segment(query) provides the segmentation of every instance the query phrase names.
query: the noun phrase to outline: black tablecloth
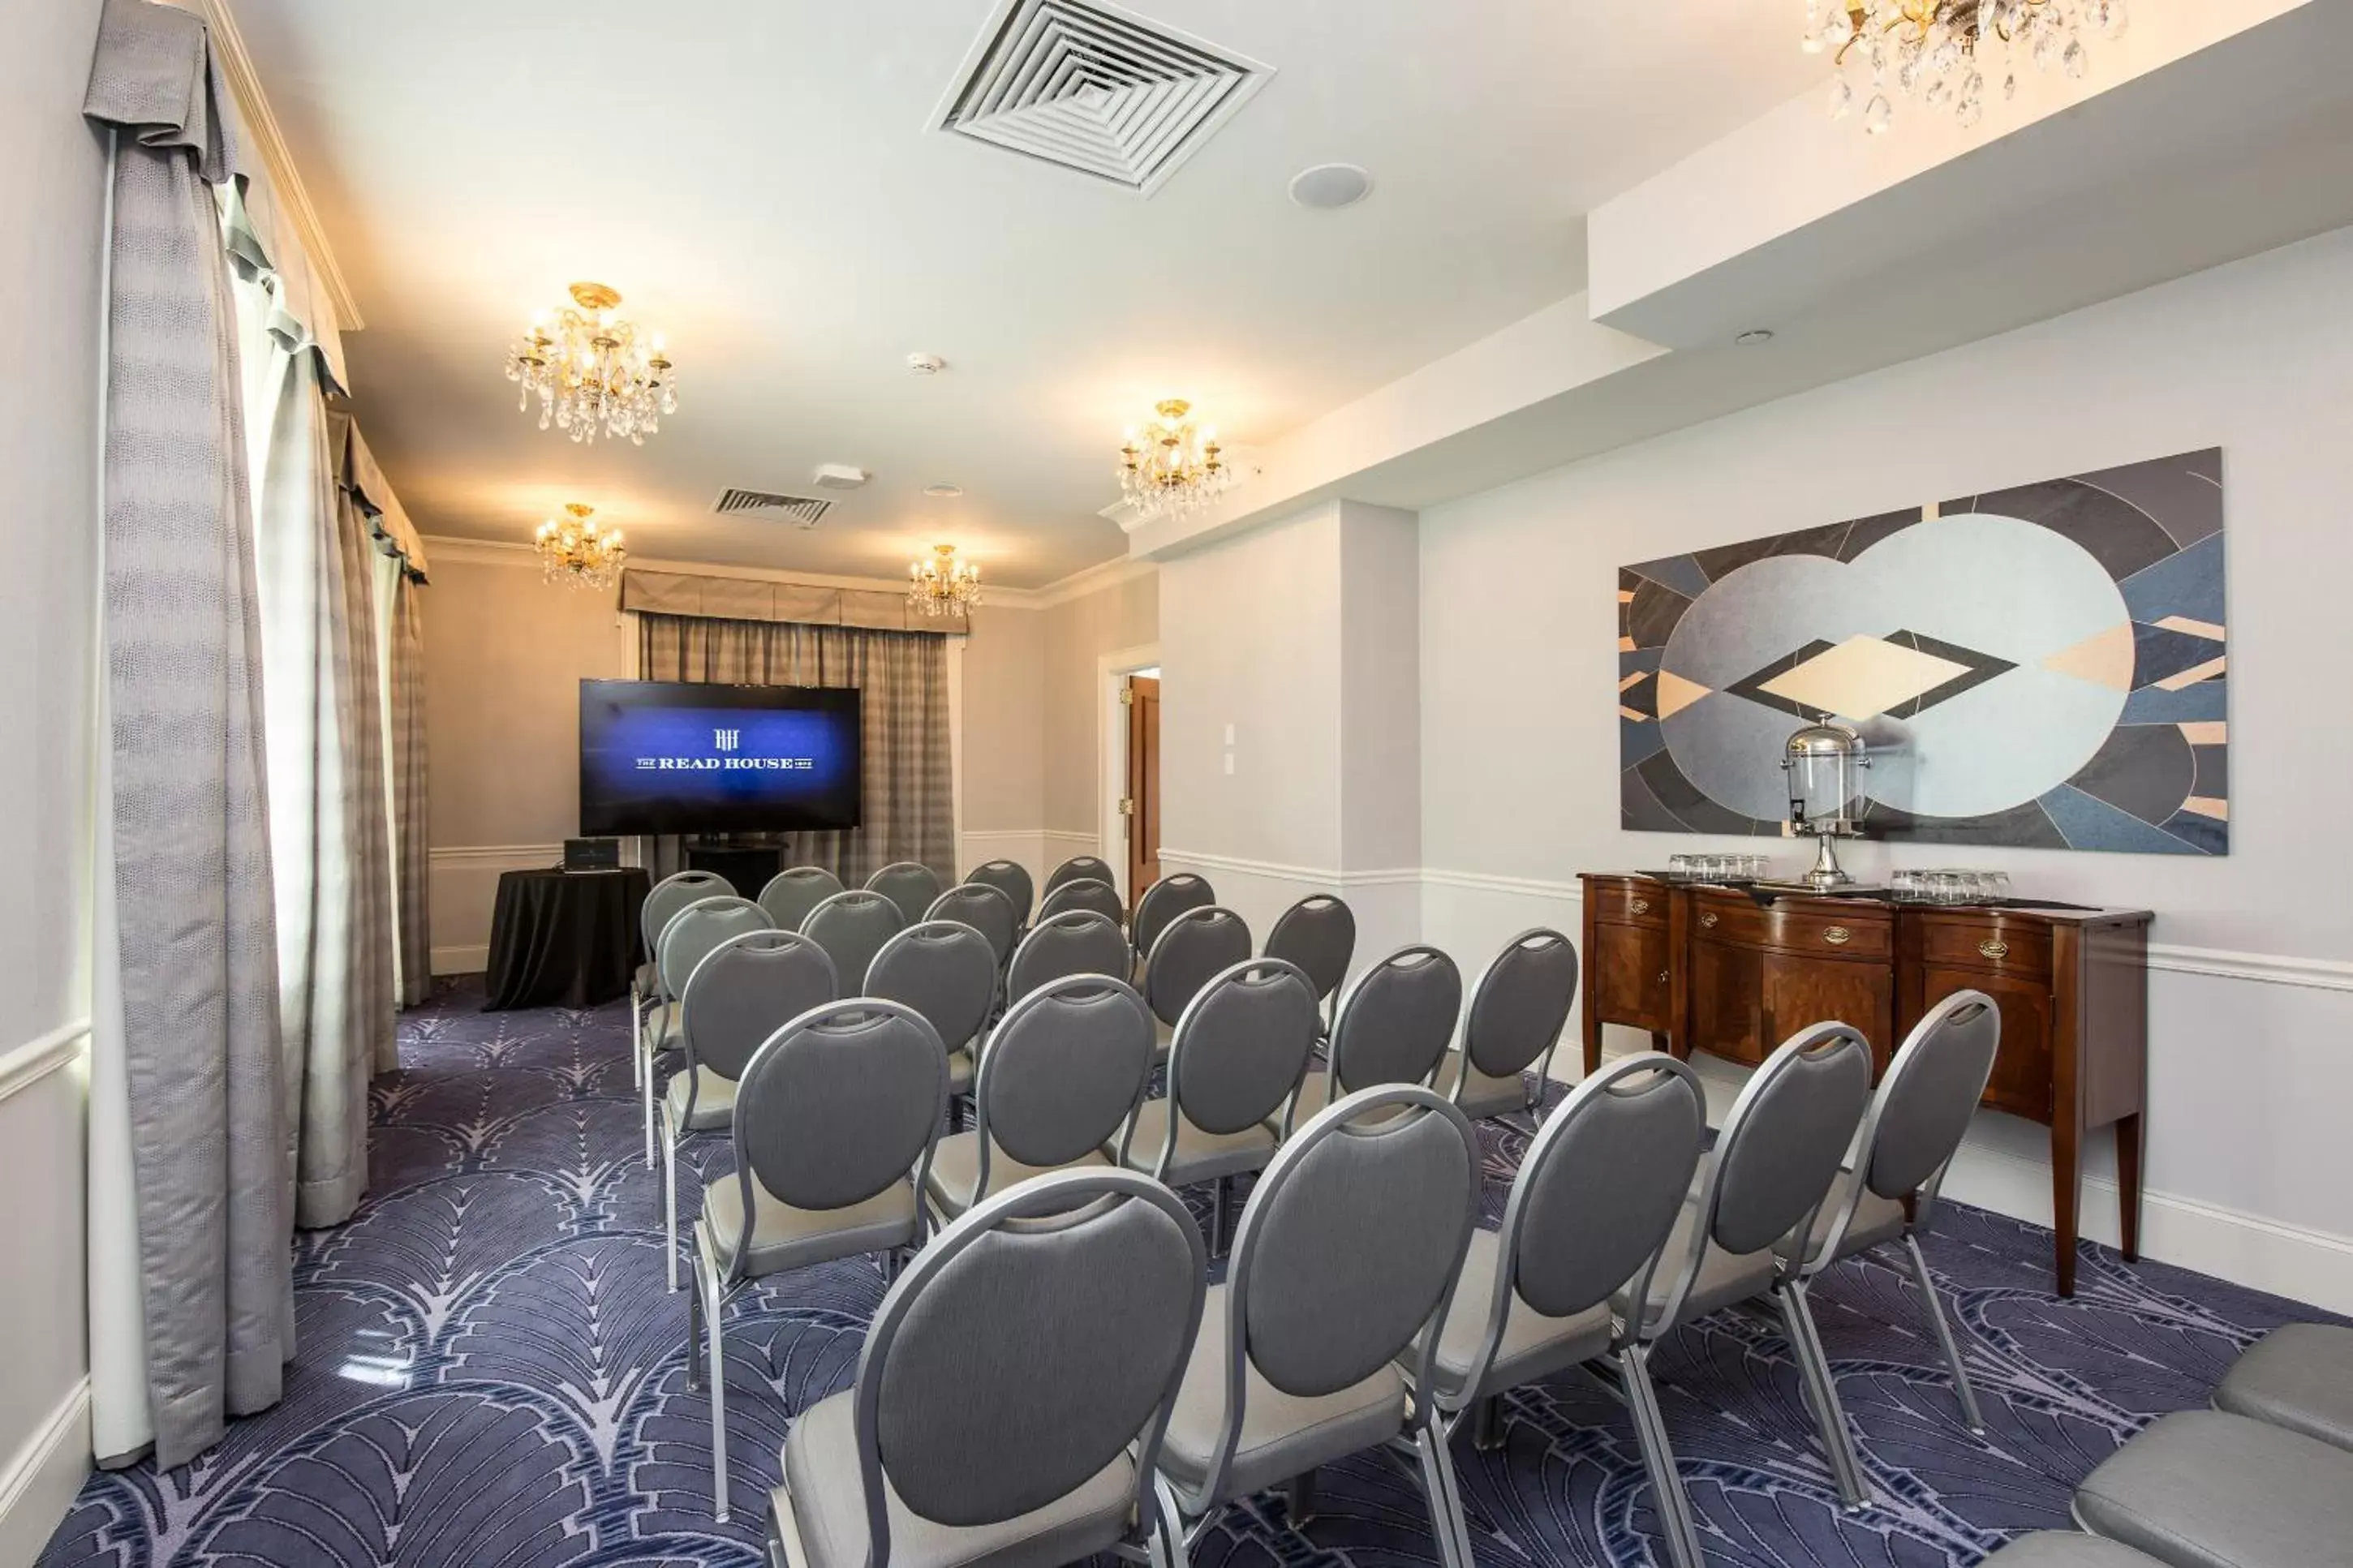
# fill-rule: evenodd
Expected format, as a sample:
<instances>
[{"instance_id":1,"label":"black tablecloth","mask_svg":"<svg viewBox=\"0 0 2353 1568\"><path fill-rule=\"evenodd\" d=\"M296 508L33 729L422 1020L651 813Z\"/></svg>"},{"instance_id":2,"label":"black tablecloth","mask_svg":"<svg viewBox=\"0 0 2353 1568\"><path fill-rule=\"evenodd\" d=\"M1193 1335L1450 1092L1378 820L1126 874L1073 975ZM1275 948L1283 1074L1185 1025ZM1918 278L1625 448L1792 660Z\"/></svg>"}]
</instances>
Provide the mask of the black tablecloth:
<instances>
[{"instance_id":1,"label":"black tablecloth","mask_svg":"<svg viewBox=\"0 0 2353 1568\"><path fill-rule=\"evenodd\" d=\"M639 955L639 910L650 889L647 873L640 868L600 871L520 870L502 873L498 883L486 976L486 1011L543 1005L591 1006L626 995Z\"/></svg>"}]
</instances>

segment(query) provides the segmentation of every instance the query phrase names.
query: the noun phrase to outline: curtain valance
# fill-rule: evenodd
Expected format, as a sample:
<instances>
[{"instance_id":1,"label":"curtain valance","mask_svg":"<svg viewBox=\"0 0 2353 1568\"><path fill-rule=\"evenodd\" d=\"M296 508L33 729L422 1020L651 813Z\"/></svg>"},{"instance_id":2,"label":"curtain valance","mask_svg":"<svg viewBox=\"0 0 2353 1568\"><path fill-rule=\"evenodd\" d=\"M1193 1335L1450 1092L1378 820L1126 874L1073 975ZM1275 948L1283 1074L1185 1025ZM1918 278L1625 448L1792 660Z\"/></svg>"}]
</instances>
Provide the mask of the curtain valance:
<instances>
[{"instance_id":1,"label":"curtain valance","mask_svg":"<svg viewBox=\"0 0 2353 1568\"><path fill-rule=\"evenodd\" d=\"M903 590L869 591L797 583L630 568L624 574L619 607L625 611L715 619L830 626L939 635L963 635L970 629L962 615L931 617L910 611Z\"/></svg>"},{"instance_id":2,"label":"curtain valance","mask_svg":"<svg viewBox=\"0 0 2353 1568\"><path fill-rule=\"evenodd\" d=\"M311 348L319 355L330 392L348 395L351 385L345 365L340 327L328 291L313 282L308 259L290 223L283 222L274 189L265 170L242 170L222 191L226 243L233 261L246 275L260 280L269 291L271 308L269 327L290 353Z\"/></svg>"},{"instance_id":3,"label":"curtain valance","mask_svg":"<svg viewBox=\"0 0 2353 1568\"><path fill-rule=\"evenodd\" d=\"M367 516L381 551L402 560L408 574L419 580L427 579L429 568L422 540L376 463L354 421L346 413L334 413L331 437L334 444L339 485L353 495Z\"/></svg>"}]
</instances>

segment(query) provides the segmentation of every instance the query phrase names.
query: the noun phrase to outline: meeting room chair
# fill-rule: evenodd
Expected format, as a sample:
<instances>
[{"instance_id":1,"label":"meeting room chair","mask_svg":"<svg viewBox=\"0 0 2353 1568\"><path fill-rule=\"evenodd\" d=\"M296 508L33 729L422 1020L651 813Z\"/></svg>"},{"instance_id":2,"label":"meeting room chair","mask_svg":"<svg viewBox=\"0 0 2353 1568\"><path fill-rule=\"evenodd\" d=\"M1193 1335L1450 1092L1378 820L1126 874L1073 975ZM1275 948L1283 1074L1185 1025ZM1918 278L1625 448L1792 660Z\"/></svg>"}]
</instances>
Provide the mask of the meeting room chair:
<instances>
[{"instance_id":1,"label":"meeting room chair","mask_svg":"<svg viewBox=\"0 0 2353 1568\"><path fill-rule=\"evenodd\" d=\"M816 866L797 866L782 869L765 885L757 900L767 910L776 929L798 931L812 910L825 900L846 889L832 871Z\"/></svg>"},{"instance_id":2,"label":"meeting room chair","mask_svg":"<svg viewBox=\"0 0 2353 1568\"><path fill-rule=\"evenodd\" d=\"M1315 1468L1364 1450L1396 1446L1415 1456L1444 1568L1472 1568L1460 1491L1427 1388L1438 1330L1474 1226L1482 1168L1476 1135L1462 1113L1425 1088L1391 1085L1367 1090L1331 1106L1287 1142L1260 1177L1241 1215L1225 1282L1212 1286L1159 1461L1193 1540L1228 1506L1299 1477L1303 1493ZM1419 1374L1411 1392L1394 1363L1409 1353Z\"/></svg>"},{"instance_id":3,"label":"meeting room chair","mask_svg":"<svg viewBox=\"0 0 2353 1568\"><path fill-rule=\"evenodd\" d=\"M1000 976L1009 963L1019 938L1019 922L1012 901L1002 890L986 883L966 882L946 889L925 912L925 921L952 921L977 930L989 942Z\"/></svg>"},{"instance_id":4,"label":"meeting room chair","mask_svg":"<svg viewBox=\"0 0 2353 1568\"><path fill-rule=\"evenodd\" d=\"M663 928L657 949L657 968L661 994L669 999L649 1025L646 1045L647 1063L640 1085L648 1169L653 1168L657 1158L656 1110L659 1059L677 1047L681 1007L678 1001L696 966L712 950L733 936L773 929L765 911L755 902L730 893L697 900L671 918Z\"/></svg>"},{"instance_id":5,"label":"meeting room chair","mask_svg":"<svg viewBox=\"0 0 2353 1568\"><path fill-rule=\"evenodd\" d=\"M1668 1518L1667 1491L1679 1485L1648 1367L1648 1344L1618 1342L1610 1303L1620 1290L1642 1297L1683 1211L1707 1139L1705 1092L1692 1068L1660 1052L1613 1060L1582 1080L1536 1133L1519 1166L1498 1229L1472 1235L1430 1369L1429 1391L1451 1437L1470 1419L1479 1447L1502 1446L1501 1401L1505 1392L1576 1366L1599 1363L1604 1387L1625 1398L1662 1521Z\"/></svg>"},{"instance_id":6,"label":"meeting room chair","mask_svg":"<svg viewBox=\"0 0 2353 1568\"><path fill-rule=\"evenodd\" d=\"M1334 895L1318 893L1300 900L1277 918L1265 941L1264 955L1294 963L1304 973L1316 989L1319 1009L1326 1009L1345 979L1357 938L1354 914L1345 901ZM1324 1033L1328 1036L1329 1016L1325 1012Z\"/></svg>"},{"instance_id":7,"label":"meeting room chair","mask_svg":"<svg viewBox=\"0 0 2353 1568\"><path fill-rule=\"evenodd\" d=\"M1233 1176L1264 1168L1279 1145L1266 1121L1279 1114L1295 1092L1311 1062L1322 1023L1312 979L1295 965L1279 959L1243 960L1211 977L1182 1012L1173 1036L1165 1099L1150 1100L1126 1127L1114 1155L1121 1163L1176 1187L1209 1182L1213 1187L1209 1247L1213 1256L1223 1252L1228 1196Z\"/></svg>"},{"instance_id":8,"label":"meeting room chair","mask_svg":"<svg viewBox=\"0 0 2353 1568\"><path fill-rule=\"evenodd\" d=\"M648 1010L675 1001L661 992L658 968L659 939L670 919L685 907L703 898L731 894L732 889L723 877L707 870L685 870L671 875L653 886L639 909L640 942L643 960L633 972L631 988L633 1086L642 1088L650 1053L647 1049Z\"/></svg>"},{"instance_id":9,"label":"meeting room chair","mask_svg":"<svg viewBox=\"0 0 2353 1568\"><path fill-rule=\"evenodd\" d=\"M1042 919L1020 942L1008 968L1006 995L1014 1002L1050 982L1076 974L1089 974L1124 981L1127 977L1128 949L1125 936L1114 923L1099 913L1078 910Z\"/></svg>"},{"instance_id":10,"label":"meeting room chair","mask_svg":"<svg viewBox=\"0 0 2353 1568\"><path fill-rule=\"evenodd\" d=\"M1794 1237L1784 1237L1783 1255L1808 1280L1832 1265L1892 1244L1900 1244L1933 1334L1953 1378L1956 1399L1972 1433L1986 1429L1978 1400L1916 1238L1929 1226L1937 1193L1989 1082L2000 1043L2000 1016L1995 1000L1982 992L1963 990L1943 999L1921 1019L1894 1055L1867 1111L1853 1159L1841 1171L1799 1257Z\"/></svg>"},{"instance_id":11,"label":"meeting room chair","mask_svg":"<svg viewBox=\"0 0 2353 1568\"><path fill-rule=\"evenodd\" d=\"M1675 1328L1722 1309L1771 1305L1791 1353L1838 1491L1850 1510L1866 1506L1869 1493L1852 1463L1841 1405L1815 1332L1804 1278L1781 1265L1776 1245L1786 1236L1810 1233L1861 1122L1870 1093L1871 1052L1862 1035L1845 1024L1826 1022L1801 1030L1778 1047L1743 1088L1695 1178L1662 1260L1639 1296L1630 1288L1614 1300L1620 1358L1648 1350ZM1660 1494L1662 1525L1676 1568L1701 1568L1696 1531L1679 1477ZM1665 1453L1663 1426L1654 1438Z\"/></svg>"},{"instance_id":12,"label":"meeting room chair","mask_svg":"<svg viewBox=\"0 0 2353 1568\"><path fill-rule=\"evenodd\" d=\"M892 936L869 966L864 994L913 1007L931 1024L948 1050L951 1100L969 1094L978 1041L996 997L998 974L994 951L985 937L971 927L952 921L923 921Z\"/></svg>"},{"instance_id":13,"label":"meeting room chair","mask_svg":"<svg viewBox=\"0 0 2353 1568\"><path fill-rule=\"evenodd\" d=\"M852 996L864 994L868 968L886 942L909 924L897 903L884 894L866 889L849 889L827 898L807 915L798 930L824 948L833 961L842 995Z\"/></svg>"},{"instance_id":14,"label":"meeting room chair","mask_svg":"<svg viewBox=\"0 0 2353 1568\"><path fill-rule=\"evenodd\" d=\"M1109 883L1091 879L1081 879L1065 882L1049 891L1039 903L1039 917L1040 921L1060 913L1085 910L1102 914L1124 931L1126 923L1127 910L1116 889Z\"/></svg>"},{"instance_id":15,"label":"meeting room chair","mask_svg":"<svg viewBox=\"0 0 2353 1568\"><path fill-rule=\"evenodd\" d=\"M783 1026L754 1054L738 1084L732 1130L735 1168L707 1182L694 1232L686 1384L695 1389L706 1357L710 1385L716 1519L729 1519L723 1320L726 1300L744 1284L786 1271L844 1258L921 1246L928 1225L920 1198L948 1098L945 1053L937 1035L914 1009L871 998L852 998L807 1012Z\"/></svg>"},{"instance_id":16,"label":"meeting room chair","mask_svg":"<svg viewBox=\"0 0 2353 1568\"><path fill-rule=\"evenodd\" d=\"M1510 939L1482 974L1462 1023L1461 1048L1449 1050L1434 1086L1476 1121L1533 1113L1541 1105L1554 1054L1578 994L1579 963L1576 948L1567 937L1554 930L1535 927Z\"/></svg>"},{"instance_id":17,"label":"meeting room chair","mask_svg":"<svg viewBox=\"0 0 2353 1568\"><path fill-rule=\"evenodd\" d=\"M1363 973L1343 995L1337 1008L1324 1070L1308 1075L1277 1131L1281 1133L1310 1118L1337 1099L1381 1084L1429 1084L1440 1067L1461 1013L1461 973L1447 953L1428 945L1411 944L1394 952Z\"/></svg>"},{"instance_id":18,"label":"meeting room chair","mask_svg":"<svg viewBox=\"0 0 2353 1568\"><path fill-rule=\"evenodd\" d=\"M1141 991L1155 1022L1155 1060L1166 1061L1176 1022L1186 1007L1213 976L1252 956L1251 933L1240 914L1218 905L1185 910L1163 930L1147 957Z\"/></svg>"},{"instance_id":19,"label":"meeting room chair","mask_svg":"<svg viewBox=\"0 0 2353 1568\"><path fill-rule=\"evenodd\" d=\"M669 1290L678 1291L677 1154L681 1140L691 1133L725 1130L730 1126L738 1082L753 1054L784 1025L839 996L832 961L817 943L799 934L763 929L738 934L720 942L692 969L681 998L680 1040L683 1060L659 1100Z\"/></svg>"},{"instance_id":20,"label":"meeting room chair","mask_svg":"<svg viewBox=\"0 0 2353 1568\"><path fill-rule=\"evenodd\" d=\"M1091 880L1098 881L1107 886L1115 886L1115 875L1111 866L1096 856L1081 855L1067 858L1053 868L1044 884L1043 894L1050 894L1072 881Z\"/></svg>"},{"instance_id":21,"label":"meeting room chair","mask_svg":"<svg viewBox=\"0 0 2353 1568\"><path fill-rule=\"evenodd\" d=\"M1176 872L1155 882L1135 900L1130 925L1130 935L1139 963L1146 959L1158 937L1171 921L1190 910L1214 906L1218 900L1208 879L1195 873Z\"/></svg>"},{"instance_id":22,"label":"meeting room chair","mask_svg":"<svg viewBox=\"0 0 2353 1568\"><path fill-rule=\"evenodd\" d=\"M923 919L929 907L944 889L943 879L928 866L917 861L899 861L879 868L866 880L865 889L886 895L900 908L904 924L911 925Z\"/></svg>"},{"instance_id":23,"label":"meeting room chair","mask_svg":"<svg viewBox=\"0 0 2353 1568\"><path fill-rule=\"evenodd\" d=\"M1050 1174L989 1201L943 1230L904 1270L876 1310L852 1386L818 1402L794 1420L781 1451L782 1481L772 1495L767 1563L786 1568L1040 1568L1113 1552L1167 1568L1182 1563L1181 1526L1156 1467L1164 1436L1203 1315L1205 1258L1198 1228L1172 1193L1133 1173L1102 1170Z\"/></svg>"},{"instance_id":24,"label":"meeting room chair","mask_svg":"<svg viewBox=\"0 0 2353 1568\"><path fill-rule=\"evenodd\" d=\"M964 879L967 883L993 887L1004 894L1014 908L1017 930L1025 929L1029 922L1035 901L1034 887L1029 872L1018 863L999 858L973 868Z\"/></svg>"},{"instance_id":25,"label":"meeting room chair","mask_svg":"<svg viewBox=\"0 0 2353 1568\"><path fill-rule=\"evenodd\" d=\"M1052 982L1011 1005L981 1047L974 1095L974 1127L941 1139L925 1188L933 1209L944 1219L953 1219L996 1193L1049 1170L1111 1163L1103 1151L1144 1100L1153 1067L1151 1018L1132 987L1120 980L1081 974Z\"/></svg>"}]
</instances>

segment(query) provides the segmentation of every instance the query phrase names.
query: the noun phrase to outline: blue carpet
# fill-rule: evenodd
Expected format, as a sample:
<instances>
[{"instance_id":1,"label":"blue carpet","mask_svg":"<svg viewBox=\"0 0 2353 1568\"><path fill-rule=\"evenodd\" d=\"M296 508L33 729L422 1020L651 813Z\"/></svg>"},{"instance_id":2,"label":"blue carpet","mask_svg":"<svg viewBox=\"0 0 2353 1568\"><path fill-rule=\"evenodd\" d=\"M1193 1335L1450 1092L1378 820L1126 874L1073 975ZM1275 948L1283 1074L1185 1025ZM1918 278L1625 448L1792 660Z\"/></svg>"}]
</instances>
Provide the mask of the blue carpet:
<instances>
[{"instance_id":1,"label":"blue carpet","mask_svg":"<svg viewBox=\"0 0 2353 1568\"><path fill-rule=\"evenodd\" d=\"M711 1520L707 1398L684 1391L685 1298L664 1291L659 1174L644 1167L623 1006L481 1015L478 988L459 986L404 1017L401 1069L374 1086L373 1195L350 1225L301 1238L296 1270L301 1344L280 1406L244 1421L196 1464L164 1474L147 1465L92 1478L40 1561L42 1568L363 1565L719 1564L753 1568L779 1447L793 1414L848 1383L883 1283L872 1264L855 1260L769 1280L732 1305L726 1334L734 1523ZM2074 1300L2052 1295L2047 1231L1948 1204L1927 1251L1974 1372L1991 1430L1981 1441L1963 1428L1905 1274L1867 1259L1831 1271L1814 1293L1821 1328L1880 1506L1863 1517L1842 1516L1814 1440L1795 1368L1774 1334L1727 1313L1682 1331L1661 1351L1662 1397L1712 1564L1755 1568L1934 1568L1971 1563L2016 1532L2067 1525L2071 1489L2123 1440L2160 1413L2201 1405L2240 1347L2278 1322L2318 1314L2229 1284L2086 1245ZM1589 1385L1568 1377L1512 1396L1506 1447L1491 1455L1457 1444L1479 1562L1489 1566L1653 1562L1651 1499L1624 1414ZM1431 1563L1437 1556L1418 1490L1375 1455L1323 1472L1319 1518L1293 1533L1272 1500L1229 1511L1194 1555L1205 1565ZM729 1164L723 1138L691 1144L681 1207L692 1213L699 1173ZM1490 1131L1491 1215L1522 1142Z\"/></svg>"}]
</instances>

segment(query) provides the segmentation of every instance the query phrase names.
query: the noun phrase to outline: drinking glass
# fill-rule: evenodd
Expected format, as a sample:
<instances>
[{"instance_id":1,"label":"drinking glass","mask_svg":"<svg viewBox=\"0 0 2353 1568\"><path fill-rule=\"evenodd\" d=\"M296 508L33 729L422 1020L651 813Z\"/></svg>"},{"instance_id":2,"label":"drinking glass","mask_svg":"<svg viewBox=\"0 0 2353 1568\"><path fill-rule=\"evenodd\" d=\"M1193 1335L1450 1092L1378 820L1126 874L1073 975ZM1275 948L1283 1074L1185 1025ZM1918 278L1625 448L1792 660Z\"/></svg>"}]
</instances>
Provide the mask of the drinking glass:
<instances>
[{"instance_id":1,"label":"drinking glass","mask_svg":"<svg viewBox=\"0 0 2353 1568\"><path fill-rule=\"evenodd\" d=\"M1675 853L1669 858L1668 873L1671 879L1690 880L1694 874L1694 856L1687 853Z\"/></svg>"},{"instance_id":2,"label":"drinking glass","mask_svg":"<svg viewBox=\"0 0 2353 1568\"><path fill-rule=\"evenodd\" d=\"M1983 892L1989 900L1994 901L2007 901L2011 896L2011 881L2008 873L1997 871L1985 874L1984 880L1987 885Z\"/></svg>"},{"instance_id":3,"label":"drinking glass","mask_svg":"<svg viewBox=\"0 0 2353 1568\"><path fill-rule=\"evenodd\" d=\"M1921 896L1920 873L1910 869L1900 869L1892 873L1891 889L1894 898L1898 901L1905 902L1917 901Z\"/></svg>"}]
</instances>

